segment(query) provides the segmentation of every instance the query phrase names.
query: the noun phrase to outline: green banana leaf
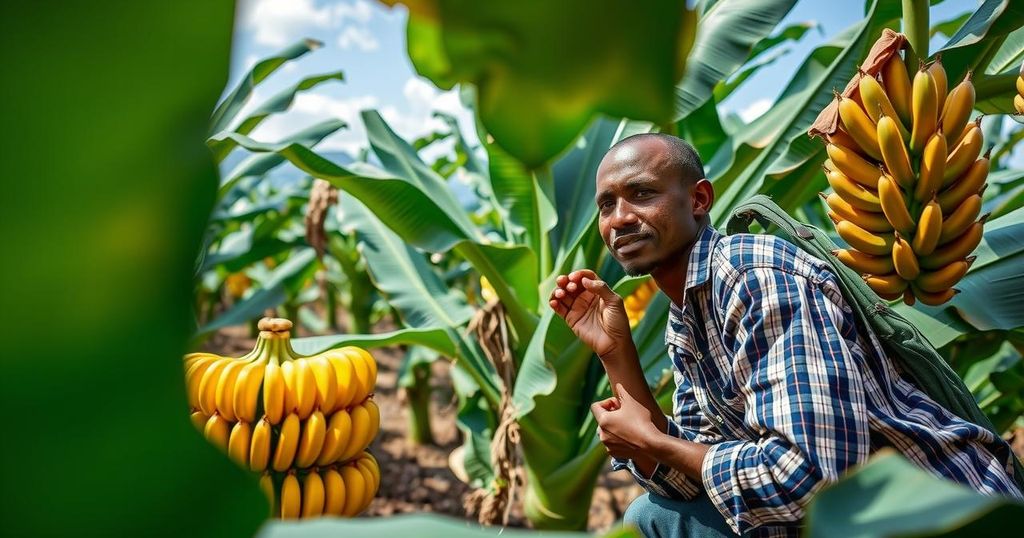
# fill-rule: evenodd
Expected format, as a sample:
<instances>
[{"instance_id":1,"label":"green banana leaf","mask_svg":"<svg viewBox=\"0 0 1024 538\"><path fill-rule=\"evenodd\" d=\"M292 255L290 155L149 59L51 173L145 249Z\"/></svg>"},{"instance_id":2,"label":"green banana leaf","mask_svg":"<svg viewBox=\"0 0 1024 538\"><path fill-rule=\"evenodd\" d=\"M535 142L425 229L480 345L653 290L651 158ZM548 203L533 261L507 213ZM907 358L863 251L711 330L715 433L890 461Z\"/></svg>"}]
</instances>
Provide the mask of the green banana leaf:
<instances>
[{"instance_id":1,"label":"green banana leaf","mask_svg":"<svg viewBox=\"0 0 1024 538\"><path fill-rule=\"evenodd\" d=\"M324 82L335 80L344 80L343 72L336 72L308 77L286 89L282 90L259 105L242 121L232 131L245 135L250 133L271 114L287 111L294 100L296 94L313 88ZM231 139L223 139L214 135L208 143L216 161L220 162L237 146Z\"/></svg>"},{"instance_id":2,"label":"green banana leaf","mask_svg":"<svg viewBox=\"0 0 1024 538\"><path fill-rule=\"evenodd\" d=\"M713 88L720 82L727 79L749 59L755 46L768 36L795 5L796 0L721 0L705 10L698 21L699 30L687 66L687 71L676 90L676 101L673 121L678 121L703 105L712 95Z\"/></svg>"},{"instance_id":3,"label":"green banana leaf","mask_svg":"<svg viewBox=\"0 0 1024 538\"><path fill-rule=\"evenodd\" d=\"M209 130L210 134L225 131L251 96L255 87L287 62L300 57L322 46L320 42L310 39L304 39L291 45L275 55L265 58L254 65L233 90L217 107L212 114Z\"/></svg>"},{"instance_id":4,"label":"green banana leaf","mask_svg":"<svg viewBox=\"0 0 1024 538\"><path fill-rule=\"evenodd\" d=\"M1024 517L1024 504L1005 497L986 495L923 471L900 455L891 452L878 455L866 464L855 469L835 484L825 488L812 499L806 518L806 536L811 538L840 536L849 537L914 536L992 536L1004 534L1017 526Z\"/></svg>"},{"instance_id":5,"label":"green banana leaf","mask_svg":"<svg viewBox=\"0 0 1024 538\"><path fill-rule=\"evenodd\" d=\"M592 535L586 533L549 531L545 532L497 527L484 527L451 517L433 514L403 514L379 519L322 519L305 522L270 522L263 526L256 538L325 538L341 536L348 538L377 538L381 536L413 536L419 538L476 538L506 536L527 536L539 538L580 538ZM618 528L602 534L600 538L643 538L634 528Z\"/></svg>"},{"instance_id":6,"label":"green banana leaf","mask_svg":"<svg viewBox=\"0 0 1024 538\"><path fill-rule=\"evenodd\" d=\"M456 356L456 349L448 334L442 329L405 328L385 333L365 334L345 334L295 338L291 340L293 349L297 352L306 355L316 354L330 349L348 346L354 346L366 349L396 345L416 345L431 349L446 356Z\"/></svg>"},{"instance_id":7,"label":"green banana leaf","mask_svg":"<svg viewBox=\"0 0 1024 538\"><path fill-rule=\"evenodd\" d=\"M572 0L557 2L480 3L464 0L435 0L413 1L385 0L387 4L404 3L409 7L408 53L418 73L447 89L460 82L472 82L478 90L480 120L499 145L530 169L539 167L566 149L598 113L662 123L671 118L673 87L683 74L695 34L696 16L682 1L662 0L635 3L626 8L612 0Z\"/></svg>"},{"instance_id":8,"label":"green banana leaf","mask_svg":"<svg viewBox=\"0 0 1024 538\"><path fill-rule=\"evenodd\" d=\"M864 20L843 31L828 43L813 50L795 74L771 109L723 145L707 164L707 174L715 184L717 199L712 214L713 221L718 221L739 203L757 193L770 194L783 209L790 211L804 204L817 189L806 182L825 159L824 144L808 138L806 132L821 110L833 99L832 89L845 87L885 24L899 16L899 3L873 1L869 7ZM793 184L804 186L804 192L790 193Z\"/></svg>"},{"instance_id":9,"label":"green banana leaf","mask_svg":"<svg viewBox=\"0 0 1024 538\"><path fill-rule=\"evenodd\" d=\"M12 189L2 204L11 255L5 256L3 306L10 335L6 352L2 401L9 412L1 508L5 536L252 536L265 517L268 507L251 474L240 469L201 437L189 422L181 360L189 331L191 274L218 180L215 165L203 142L211 113L225 84L229 65L234 2L187 1L170 3L4 3L0 9L0 43L5 55L5 97L2 101L5 184Z\"/></svg>"}]
</instances>

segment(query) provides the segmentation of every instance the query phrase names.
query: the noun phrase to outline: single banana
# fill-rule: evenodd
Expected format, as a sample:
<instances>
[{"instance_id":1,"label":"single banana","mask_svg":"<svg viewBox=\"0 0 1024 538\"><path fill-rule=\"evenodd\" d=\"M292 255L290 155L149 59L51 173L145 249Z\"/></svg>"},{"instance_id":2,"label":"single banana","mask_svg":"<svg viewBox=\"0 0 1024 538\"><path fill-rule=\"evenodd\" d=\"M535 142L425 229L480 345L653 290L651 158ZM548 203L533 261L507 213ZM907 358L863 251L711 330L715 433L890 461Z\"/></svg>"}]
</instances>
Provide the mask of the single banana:
<instances>
[{"instance_id":1,"label":"single banana","mask_svg":"<svg viewBox=\"0 0 1024 538\"><path fill-rule=\"evenodd\" d=\"M864 275L863 277L868 286L881 296L889 300L894 300L902 297L903 292L909 284L895 272L887 275Z\"/></svg>"},{"instance_id":2,"label":"single banana","mask_svg":"<svg viewBox=\"0 0 1024 538\"><path fill-rule=\"evenodd\" d=\"M888 175L883 175L879 182L878 195L882 211L895 229L908 237L912 237L916 226L908 210L906 201L898 185Z\"/></svg>"},{"instance_id":3,"label":"single banana","mask_svg":"<svg viewBox=\"0 0 1024 538\"><path fill-rule=\"evenodd\" d=\"M895 239L893 234L882 234L869 232L848 221L839 221L835 225L838 234L852 247L864 253L878 256L885 255L890 255Z\"/></svg>"},{"instance_id":4,"label":"single banana","mask_svg":"<svg viewBox=\"0 0 1024 538\"><path fill-rule=\"evenodd\" d=\"M291 413L284 420L282 424L278 435L276 448L273 460L273 469L279 472L283 472L291 467L296 453L301 432L300 421L296 414Z\"/></svg>"},{"instance_id":5,"label":"single banana","mask_svg":"<svg viewBox=\"0 0 1024 538\"><path fill-rule=\"evenodd\" d=\"M333 350L329 352L328 357L335 371L337 378L337 396L335 404L335 410L349 407L353 402L355 385L357 384L353 367L350 360L343 350Z\"/></svg>"},{"instance_id":6,"label":"single banana","mask_svg":"<svg viewBox=\"0 0 1024 538\"><path fill-rule=\"evenodd\" d=\"M912 88L906 65L897 51L883 66L883 85L893 106L904 125L912 125Z\"/></svg>"},{"instance_id":7,"label":"single banana","mask_svg":"<svg viewBox=\"0 0 1024 538\"><path fill-rule=\"evenodd\" d=\"M350 413L352 421L352 432L347 444L338 459L340 461L347 461L361 451L367 445L370 438L371 418L367 409L362 405L357 405L351 409Z\"/></svg>"},{"instance_id":8,"label":"single banana","mask_svg":"<svg viewBox=\"0 0 1024 538\"><path fill-rule=\"evenodd\" d=\"M1014 96L1013 101L1014 107L1017 114L1024 114L1024 95L1018 93L1018 94Z\"/></svg>"},{"instance_id":9,"label":"single banana","mask_svg":"<svg viewBox=\"0 0 1024 538\"><path fill-rule=\"evenodd\" d=\"M267 365L264 373L263 396L263 405L267 420L272 424L279 424L285 415L285 401L286 387L283 372L276 357L272 357Z\"/></svg>"},{"instance_id":10,"label":"single banana","mask_svg":"<svg viewBox=\"0 0 1024 538\"><path fill-rule=\"evenodd\" d=\"M882 159L877 137L875 125L861 107L852 99L836 94L839 101L839 113L845 129L857 143L866 154L876 160Z\"/></svg>"},{"instance_id":11,"label":"single banana","mask_svg":"<svg viewBox=\"0 0 1024 538\"><path fill-rule=\"evenodd\" d=\"M284 382L284 414L294 413L298 411L299 405L297 394L297 381L296 376L295 361L291 360L284 360L281 364L281 371Z\"/></svg>"},{"instance_id":12,"label":"single banana","mask_svg":"<svg viewBox=\"0 0 1024 538\"><path fill-rule=\"evenodd\" d=\"M216 392L216 403L218 410L227 421L234 422L238 419L234 412L233 404L235 395L237 377L242 368L247 364L239 360L232 360L224 369L218 381Z\"/></svg>"},{"instance_id":13,"label":"single banana","mask_svg":"<svg viewBox=\"0 0 1024 538\"><path fill-rule=\"evenodd\" d=\"M829 168L837 170L863 186L873 189L877 189L878 180L881 174L877 166L867 161L855 151L843 146L831 143L826 146L827 153L834 166Z\"/></svg>"},{"instance_id":14,"label":"single banana","mask_svg":"<svg viewBox=\"0 0 1024 538\"><path fill-rule=\"evenodd\" d=\"M923 269L933 271L943 267L956 260L966 258L980 243L983 236L983 228L984 220L979 220L971 225L961 236L938 248L931 255L919 257L919 263Z\"/></svg>"},{"instance_id":15,"label":"single banana","mask_svg":"<svg viewBox=\"0 0 1024 538\"><path fill-rule=\"evenodd\" d=\"M365 466L370 471L374 481L374 490L376 491L379 487L381 480L381 475L378 463L369 452L364 451L356 461L358 465Z\"/></svg>"},{"instance_id":16,"label":"single banana","mask_svg":"<svg viewBox=\"0 0 1024 538\"><path fill-rule=\"evenodd\" d=\"M917 259L910 244L896 232L896 240L892 250L893 263L897 274L905 280L910 281L914 280L920 273L920 268Z\"/></svg>"},{"instance_id":17,"label":"single banana","mask_svg":"<svg viewBox=\"0 0 1024 538\"><path fill-rule=\"evenodd\" d=\"M310 518L317 517L323 514L325 505L325 485L318 471L314 469L306 475L303 485L303 492L301 506L301 518Z\"/></svg>"},{"instance_id":18,"label":"single banana","mask_svg":"<svg viewBox=\"0 0 1024 538\"><path fill-rule=\"evenodd\" d=\"M921 68L914 77L912 93L912 111L913 117L910 144L910 150L915 155L920 155L929 139L934 133L936 129L938 108L937 104L936 83L928 70Z\"/></svg>"},{"instance_id":19,"label":"single banana","mask_svg":"<svg viewBox=\"0 0 1024 538\"><path fill-rule=\"evenodd\" d=\"M206 424L210 417L200 411L194 411L190 414L190 418L193 425L200 433L204 433Z\"/></svg>"},{"instance_id":20,"label":"single banana","mask_svg":"<svg viewBox=\"0 0 1024 538\"><path fill-rule=\"evenodd\" d=\"M359 513L363 512L367 508L368 508L376 493L376 489L374 483L374 479L372 474L364 465L360 465L358 461L357 461L354 466L358 472L362 475L364 488L362 502L357 511Z\"/></svg>"},{"instance_id":21,"label":"single banana","mask_svg":"<svg viewBox=\"0 0 1024 538\"><path fill-rule=\"evenodd\" d=\"M183 358L183 369L187 372L192 366L201 361L209 362L210 360L214 360L219 357L214 354L206 352L195 352L186 354Z\"/></svg>"},{"instance_id":22,"label":"single banana","mask_svg":"<svg viewBox=\"0 0 1024 538\"><path fill-rule=\"evenodd\" d=\"M362 357L369 370L369 374L368 395L373 393L376 386L378 374L378 367L376 361L370 352L361 348L355 348ZM653 282L649 281L648 283L653 295L654 287Z\"/></svg>"},{"instance_id":23,"label":"single banana","mask_svg":"<svg viewBox=\"0 0 1024 538\"><path fill-rule=\"evenodd\" d=\"M236 422L231 431L228 443L228 456L242 467L248 467L250 453L252 434L252 429L250 424L244 421Z\"/></svg>"},{"instance_id":24,"label":"single banana","mask_svg":"<svg viewBox=\"0 0 1024 538\"><path fill-rule=\"evenodd\" d=\"M187 397L189 405L192 409L200 409L200 385L204 374L209 367L218 359L213 356L205 355L192 362L186 370L185 378L186 382Z\"/></svg>"},{"instance_id":25,"label":"single banana","mask_svg":"<svg viewBox=\"0 0 1024 538\"><path fill-rule=\"evenodd\" d=\"M250 448L249 468L253 471L260 472L266 470L269 462L271 451L271 443L273 434L271 424L265 415L256 425L253 429Z\"/></svg>"},{"instance_id":26,"label":"single banana","mask_svg":"<svg viewBox=\"0 0 1024 538\"><path fill-rule=\"evenodd\" d=\"M977 120L968 124L956 145L948 155L943 176L942 188L946 188L964 173L977 159L980 155L984 139L983 133L980 127L980 115Z\"/></svg>"},{"instance_id":27,"label":"single banana","mask_svg":"<svg viewBox=\"0 0 1024 538\"><path fill-rule=\"evenodd\" d=\"M347 347L346 349L355 379L355 384L351 405L358 404L367 399L373 387L370 383L370 366L362 356L358 347Z\"/></svg>"},{"instance_id":28,"label":"single banana","mask_svg":"<svg viewBox=\"0 0 1024 538\"><path fill-rule=\"evenodd\" d=\"M1024 75L1019 74L1016 80L1016 85L1017 93L1024 95ZM1022 69L1024 69L1024 64L1022 64Z\"/></svg>"},{"instance_id":29,"label":"single banana","mask_svg":"<svg viewBox=\"0 0 1024 538\"><path fill-rule=\"evenodd\" d=\"M307 418L312 412L317 402L317 386L314 374L308 360L304 358L299 358L292 361L294 365L296 399L298 406L297 411L301 419Z\"/></svg>"},{"instance_id":30,"label":"single banana","mask_svg":"<svg viewBox=\"0 0 1024 538\"><path fill-rule=\"evenodd\" d=\"M943 219L941 209L934 197L923 209L912 243L913 252L920 256L926 256L932 253L935 249L939 242L942 226ZM913 278L908 278L908 280L913 280Z\"/></svg>"},{"instance_id":31,"label":"single banana","mask_svg":"<svg viewBox=\"0 0 1024 538\"><path fill-rule=\"evenodd\" d=\"M937 111L941 112L947 99L948 85L948 78L945 70L941 62L941 55L938 55L934 61L929 65L928 70L931 75L934 82L936 97Z\"/></svg>"},{"instance_id":32,"label":"single banana","mask_svg":"<svg viewBox=\"0 0 1024 538\"><path fill-rule=\"evenodd\" d=\"M262 386L266 364L263 359L246 365L240 372L236 381L236 387L233 406L234 413L239 419L252 423L256 421L260 391Z\"/></svg>"},{"instance_id":33,"label":"single banana","mask_svg":"<svg viewBox=\"0 0 1024 538\"><path fill-rule=\"evenodd\" d=\"M230 432L230 423L217 413L214 413L208 420L204 428L204 435L208 441L223 451L227 451Z\"/></svg>"},{"instance_id":34,"label":"single banana","mask_svg":"<svg viewBox=\"0 0 1024 538\"><path fill-rule=\"evenodd\" d=\"M201 410L208 415L213 415L217 410L216 400L217 396L217 391L216 391L221 374L224 368L235 359L221 358L208 367L203 374L198 391L198 397Z\"/></svg>"},{"instance_id":35,"label":"single banana","mask_svg":"<svg viewBox=\"0 0 1024 538\"><path fill-rule=\"evenodd\" d=\"M859 274L888 274L894 271L893 258L890 256L872 256L853 249L837 249L832 251L832 254L843 263L855 271Z\"/></svg>"},{"instance_id":36,"label":"single banana","mask_svg":"<svg viewBox=\"0 0 1024 538\"><path fill-rule=\"evenodd\" d=\"M343 511L343 515L349 517L357 515L361 509L363 505L366 489L364 484L365 480L363 474L353 465L344 465L340 471L341 475L346 488L345 503Z\"/></svg>"},{"instance_id":37,"label":"single banana","mask_svg":"<svg viewBox=\"0 0 1024 538\"><path fill-rule=\"evenodd\" d=\"M289 471L283 482L281 490L281 512L280 514L282 519L295 519L299 517L301 512L301 504L302 498L301 487L294 471Z\"/></svg>"},{"instance_id":38,"label":"single banana","mask_svg":"<svg viewBox=\"0 0 1024 538\"><path fill-rule=\"evenodd\" d=\"M323 478L325 493L325 499L323 513L327 515L338 516L343 516L346 498L346 487L343 479L340 473L336 469L332 468L325 472Z\"/></svg>"},{"instance_id":39,"label":"single banana","mask_svg":"<svg viewBox=\"0 0 1024 538\"><path fill-rule=\"evenodd\" d=\"M337 398L337 376L329 360L324 355L320 355L309 358L309 365L313 372L317 388L319 409L326 413L333 411Z\"/></svg>"},{"instance_id":40,"label":"single banana","mask_svg":"<svg viewBox=\"0 0 1024 538\"><path fill-rule=\"evenodd\" d=\"M267 498L271 514L274 514L275 500L275 495L273 478L270 472L264 472L259 481L259 485L265 496Z\"/></svg>"},{"instance_id":41,"label":"single banana","mask_svg":"<svg viewBox=\"0 0 1024 538\"><path fill-rule=\"evenodd\" d=\"M892 118L901 140L909 139L909 132L902 124L893 106L884 89L875 77L861 71L861 77L859 81L859 89L869 118L877 123L881 117L886 116Z\"/></svg>"},{"instance_id":42,"label":"single banana","mask_svg":"<svg viewBox=\"0 0 1024 538\"><path fill-rule=\"evenodd\" d=\"M913 294L912 289L909 288L903 291L903 300L906 305L911 306L915 305L916 299Z\"/></svg>"},{"instance_id":43,"label":"single banana","mask_svg":"<svg viewBox=\"0 0 1024 538\"><path fill-rule=\"evenodd\" d=\"M324 415L318 410L310 415L306 420L302 431L297 453L295 460L295 467L304 468L311 466L317 459L320 455L325 441L327 424Z\"/></svg>"},{"instance_id":44,"label":"single banana","mask_svg":"<svg viewBox=\"0 0 1024 538\"><path fill-rule=\"evenodd\" d=\"M350 441L352 433L352 420L347 410L341 409L331 415L326 431L325 438L321 452L318 457L316 463L321 466L333 463L339 460Z\"/></svg>"},{"instance_id":45,"label":"single banana","mask_svg":"<svg viewBox=\"0 0 1024 538\"><path fill-rule=\"evenodd\" d=\"M876 232L891 232L894 228L882 212L869 212L852 206L837 194L833 193L826 195L820 192L819 195L838 218L848 220L869 231ZM835 217L831 220L837 220Z\"/></svg>"},{"instance_id":46,"label":"single banana","mask_svg":"<svg viewBox=\"0 0 1024 538\"><path fill-rule=\"evenodd\" d=\"M962 177L947 189L938 194L938 201L944 214L952 212L969 197L980 192L985 184L989 172L991 148L984 156L973 163Z\"/></svg>"},{"instance_id":47,"label":"single banana","mask_svg":"<svg viewBox=\"0 0 1024 538\"><path fill-rule=\"evenodd\" d=\"M963 81L951 91L942 110L942 129L949 141L956 140L967 123L970 113L974 107L976 94L971 78L971 72L968 71Z\"/></svg>"},{"instance_id":48,"label":"single banana","mask_svg":"<svg viewBox=\"0 0 1024 538\"><path fill-rule=\"evenodd\" d=\"M377 435L379 431L380 423L380 413L379 408L373 398L368 398L363 405L368 411L370 418L370 425L368 438L366 442L367 447Z\"/></svg>"},{"instance_id":49,"label":"single banana","mask_svg":"<svg viewBox=\"0 0 1024 538\"><path fill-rule=\"evenodd\" d=\"M897 128L896 122L892 117L883 115L877 125L877 135L884 163L889 173L901 187L909 190L915 183L915 175L911 166L910 158L903 139Z\"/></svg>"},{"instance_id":50,"label":"single banana","mask_svg":"<svg viewBox=\"0 0 1024 538\"><path fill-rule=\"evenodd\" d=\"M914 192L915 197L918 202L923 202L932 198L941 187L945 170L945 164L947 157L947 149L945 137L941 128L929 139L922 156L919 176Z\"/></svg>"},{"instance_id":51,"label":"single banana","mask_svg":"<svg viewBox=\"0 0 1024 538\"><path fill-rule=\"evenodd\" d=\"M926 305L933 306L939 306L951 300L960 291L955 289L948 289L935 293L925 291L914 285L912 288L915 295L920 302Z\"/></svg>"},{"instance_id":52,"label":"single banana","mask_svg":"<svg viewBox=\"0 0 1024 538\"><path fill-rule=\"evenodd\" d=\"M951 288L964 277L976 258L974 255L965 259L960 260L956 260L945 266L935 270L922 272L914 283L916 287L924 291L932 293L939 293Z\"/></svg>"},{"instance_id":53,"label":"single banana","mask_svg":"<svg viewBox=\"0 0 1024 538\"><path fill-rule=\"evenodd\" d=\"M859 146L853 138L840 126L838 126L836 131L831 134L826 136L827 142L858 153L861 151Z\"/></svg>"},{"instance_id":54,"label":"single banana","mask_svg":"<svg viewBox=\"0 0 1024 538\"><path fill-rule=\"evenodd\" d=\"M982 197L976 194L969 197L949 215L943 219L942 226L938 242L939 245L943 245L960 236L979 216L982 206Z\"/></svg>"},{"instance_id":55,"label":"single banana","mask_svg":"<svg viewBox=\"0 0 1024 538\"><path fill-rule=\"evenodd\" d=\"M901 299L905 299L905 295L907 290L905 289L904 291L895 293L886 293L875 290L876 294L880 297L888 301L893 301Z\"/></svg>"},{"instance_id":56,"label":"single banana","mask_svg":"<svg viewBox=\"0 0 1024 538\"><path fill-rule=\"evenodd\" d=\"M875 212L881 212L881 206L877 194L854 182L840 172L826 169L825 172L829 183L837 194L853 206L866 211Z\"/></svg>"}]
</instances>

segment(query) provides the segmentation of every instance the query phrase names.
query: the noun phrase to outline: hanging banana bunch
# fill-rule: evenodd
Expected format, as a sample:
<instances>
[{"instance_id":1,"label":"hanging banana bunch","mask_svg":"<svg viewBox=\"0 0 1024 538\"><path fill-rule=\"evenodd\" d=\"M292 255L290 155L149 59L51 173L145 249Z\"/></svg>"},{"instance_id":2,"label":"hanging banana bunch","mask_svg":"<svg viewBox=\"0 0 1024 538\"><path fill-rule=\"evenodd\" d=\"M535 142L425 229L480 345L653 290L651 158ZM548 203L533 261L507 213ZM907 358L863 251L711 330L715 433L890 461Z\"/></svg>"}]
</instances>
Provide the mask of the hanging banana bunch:
<instances>
[{"instance_id":1,"label":"hanging banana bunch","mask_svg":"<svg viewBox=\"0 0 1024 538\"><path fill-rule=\"evenodd\" d=\"M185 380L192 421L205 437L241 466L262 474L260 483L271 502L273 515L284 518L327 515L354 516L366 508L379 487L380 475L376 460L365 451L379 430L380 413L372 397L378 366L370 354L356 347L335 348L313 356L300 356L290 348L291 321L266 317L258 322L260 333L254 350L240 358L224 357L209 353L192 353L184 357Z\"/></svg>"},{"instance_id":2,"label":"hanging banana bunch","mask_svg":"<svg viewBox=\"0 0 1024 538\"><path fill-rule=\"evenodd\" d=\"M624 306L629 322L631 328L636 326L643 318L647 308L658 289L656 284L653 279L648 279L630 295L624 299Z\"/></svg>"},{"instance_id":3,"label":"hanging banana bunch","mask_svg":"<svg viewBox=\"0 0 1024 538\"><path fill-rule=\"evenodd\" d=\"M899 50L889 58L876 75L860 71L855 93L860 101L837 93L838 129L826 136L828 157L823 166L833 193L822 195L838 234L850 247L832 252L840 261L862 274L869 286L885 300L903 299L907 304L922 303L935 306L947 302L958 292L953 286L965 275L974 259L970 255L980 242L986 216L979 217L982 196L989 170L989 154L980 155L984 142L979 116L974 122L968 120L976 99L970 73L948 93L946 73L939 58L925 67L923 63L911 81Z\"/></svg>"}]
</instances>

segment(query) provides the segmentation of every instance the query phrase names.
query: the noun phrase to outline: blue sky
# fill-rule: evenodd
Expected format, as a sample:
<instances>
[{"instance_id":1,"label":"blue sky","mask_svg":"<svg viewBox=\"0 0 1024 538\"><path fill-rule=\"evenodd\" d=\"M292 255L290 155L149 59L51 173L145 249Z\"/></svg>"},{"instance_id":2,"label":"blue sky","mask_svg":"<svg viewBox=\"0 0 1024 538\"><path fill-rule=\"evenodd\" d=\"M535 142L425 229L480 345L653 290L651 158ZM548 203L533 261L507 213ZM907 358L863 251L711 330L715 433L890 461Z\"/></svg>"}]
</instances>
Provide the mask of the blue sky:
<instances>
[{"instance_id":1,"label":"blue sky","mask_svg":"<svg viewBox=\"0 0 1024 538\"><path fill-rule=\"evenodd\" d=\"M318 148L353 152L366 145L365 134L359 119L359 110L376 107L397 132L408 139L444 128L431 114L435 109L458 116L465 134L472 135L472 119L461 106L455 92L441 92L428 81L417 76L407 57L405 46L405 25L407 13L403 5L390 8L372 0L241 0L239 5L229 87L258 60L304 37L310 37L323 42L324 47L288 65L273 75L259 87L251 105L306 76L339 70L345 71L346 81L327 83L299 96L289 113L271 117L252 134L256 139L272 142L313 123L333 116L349 122L350 127L324 140ZM817 23L819 28L810 32L798 43L785 46L791 50L771 67L763 69L721 106L749 120L764 112L782 90L789 77L811 49L825 42L847 27L863 18L863 1L800 0L780 26L809 21ZM976 7L974 0L947 0L932 8L932 22L944 21ZM938 35L933 41L933 51L946 40Z\"/></svg>"}]
</instances>

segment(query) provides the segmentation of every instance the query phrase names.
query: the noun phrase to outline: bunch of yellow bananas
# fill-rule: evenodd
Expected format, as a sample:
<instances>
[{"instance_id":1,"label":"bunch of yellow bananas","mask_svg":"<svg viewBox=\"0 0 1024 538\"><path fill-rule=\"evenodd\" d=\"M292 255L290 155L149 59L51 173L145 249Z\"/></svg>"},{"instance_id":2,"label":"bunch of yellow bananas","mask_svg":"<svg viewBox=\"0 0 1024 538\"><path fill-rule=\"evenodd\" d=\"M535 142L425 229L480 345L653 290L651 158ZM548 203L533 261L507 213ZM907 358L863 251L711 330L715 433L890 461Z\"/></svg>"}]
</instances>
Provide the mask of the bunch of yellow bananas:
<instances>
[{"instance_id":1,"label":"bunch of yellow bananas","mask_svg":"<svg viewBox=\"0 0 1024 538\"><path fill-rule=\"evenodd\" d=\"M251 280L244 272L236 272L227 276L224 282L226 290L231 297L237 299L242 297L251 285Z\"/></svg>"},{"instance_id":2,"label":"bunch of yellow bananas","mask_svg":"<svg viewBox=\"0 0 1024 538\"><path fill-rule=\"evenodd\" d=\"M981 241L985 216L979 217L989 166L989 154L979 157L984 142L979 118L972 122L967 121L976 101L970 73L949 92L941 58L919 69L912 81L898 52L882 67L881 80L862 72L856 99L837 95L841 128L828 138L825 172L834 193L823 195L838 233L851 247L832 252L845 264L864 275L867 284L884 299L938 305L948 302L957 292L953 287L966 273L975 258L969 256Z\"/></svg>"},{"instance_id":3,"label":"bunch of yellow bananas","mask_svg":"<svg viewBox=\"0 0 1024 538\"><path fill-rule=\"evenodd\" d=\"M371 393L376 382L377 366L371 355L364 350L353 347L335 349L311 356L299 356L290 346L291 321L265 317L258 323L260 333L254 350L240 358L224 357L209 353L191 353L184 358L186 386L194 424L210 442L219 447L240 465L256 472L281 473L318 466L323 467L357 458L369 446L379 429L380 415ZM286 514L283 504L275 513Z\"/></svg>"},{"instance_id":4,"label":"bunch of yellow bananas","mask_svg":"<svg viewBox=\"0 0 1024 538\"><path fill-rule=\"evenodd\" d=\"M291 469L276 484L273 473L265 472L260 479L260 485L273 505L280 505L279 511L274 511L283 519L310 518L323 515L351 517L358 514L367 508L379 489L380 483L380 470L376 460L369 452L363 452L350 462L334 464L324 467L315 467L304 472ZM280 491L279 500L275 492Z\"/></svg>"},{"instance_id":5,"label":"bunch of yellow bananas","mask_svg":"<svg viewBox=\"0 0 1024 538\"><path fill-rule=\"evenodd\" d=\"M1016 82L1017 95L1014 96L1014 108L1017 114L1024 114L1024 61L1022 63Z\"/></svg>"},{"instance_id":6,"label":"bunch of yellow bananas","mask_svg":"<svg viewBox=\"0 0 1024 538\"><path fill-rule=\"evenodd\" d=\"M653 279L649 279L624 300L624 306L629 321L630 327L635 327L643 318L649 304L658 290L657 285Z\"/></svg>"}]
</instances>

